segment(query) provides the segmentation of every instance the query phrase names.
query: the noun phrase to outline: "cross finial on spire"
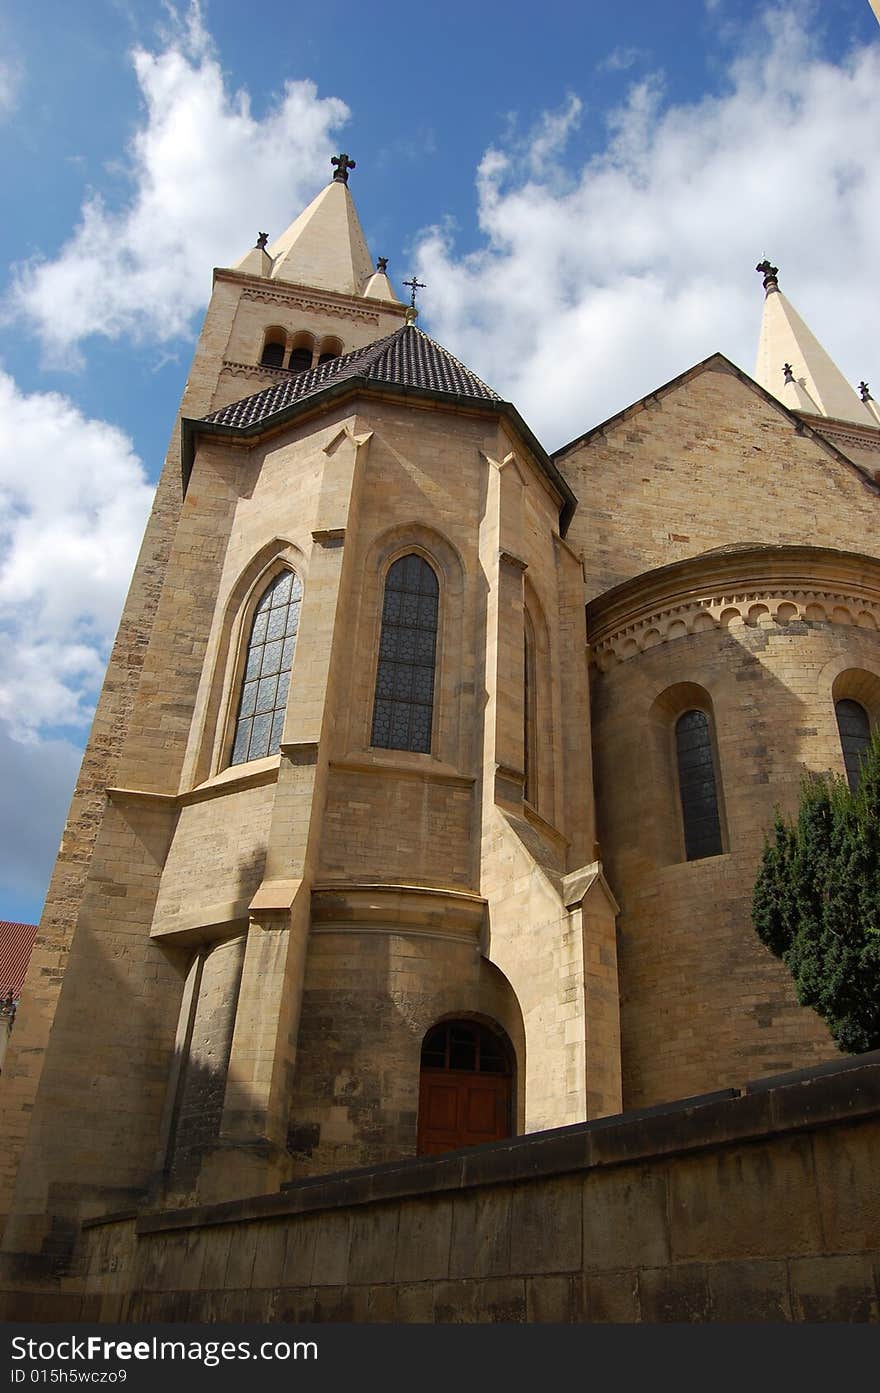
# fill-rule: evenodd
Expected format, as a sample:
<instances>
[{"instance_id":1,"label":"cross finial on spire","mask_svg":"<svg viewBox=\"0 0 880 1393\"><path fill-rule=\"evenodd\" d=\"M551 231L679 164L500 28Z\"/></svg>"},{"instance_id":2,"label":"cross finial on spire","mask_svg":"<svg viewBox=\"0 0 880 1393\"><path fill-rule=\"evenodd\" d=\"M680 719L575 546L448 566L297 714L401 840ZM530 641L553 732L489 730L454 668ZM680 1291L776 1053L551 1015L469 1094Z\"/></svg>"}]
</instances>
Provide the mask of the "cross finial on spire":
<instances>
[{"instance_id":1,"label":"cross finial on spire","mask_svg":"<svg viewBox=\"0 0 880 1393\"><path fill-rule=\"evenodd\" d=\"M265 250L268 242L268 233L259 231L256 243L256 247L261 250Z\"/></svg>"},{"instance_id":2,"label":"cross finial on spire","mask_svg":"<svg viewBox=\"0 0 880 1393\"><path fill-rule=\"evenodd\" d=\"M334 168L333 181L342 183L347 185L348 181L348 171L356 167L356 162L350 159L346 152L340 152L340 154L331 158L331 164Z\"/></svg>"},{"instance_id":3,"label":"cross finial on spire","mask_svg":"<svg viewBox=\"0 0 880 1393\"><path fill-rule=\"evenodd\" d=\"M416 295L417 289L426 288L425 283L419 282L414 275L411 280L402 282L403 286L411 287L411 308L415 309L416 305Z\"/></svg>"},{"instance_id":4,"label":"cross finial on spire","mask_svg":"<svg viewBox=\"0 0 880 1393\"><path fill-rule=\"evenodd\" d=\"M765 291L768 293L772 290L778 290L778 267L772 266L767 257L755 267L756 271L762 274L764 278L763 283Z\"/></svg>"}]
</instances>

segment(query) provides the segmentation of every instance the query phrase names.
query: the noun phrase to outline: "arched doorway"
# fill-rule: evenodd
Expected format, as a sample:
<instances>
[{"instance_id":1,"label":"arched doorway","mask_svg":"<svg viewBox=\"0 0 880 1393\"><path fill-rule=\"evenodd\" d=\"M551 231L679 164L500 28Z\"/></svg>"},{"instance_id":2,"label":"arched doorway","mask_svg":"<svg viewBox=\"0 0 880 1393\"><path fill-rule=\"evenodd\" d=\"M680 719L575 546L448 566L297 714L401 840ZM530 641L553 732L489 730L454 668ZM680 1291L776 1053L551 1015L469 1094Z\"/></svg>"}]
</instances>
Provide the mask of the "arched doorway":
<instances>
[{"instance_id":1,"label":"arched doorway","mask_svg":"<svg viewBox=\"0 0 880 1393\"><path fill-rule=\"evenodd\" d=\"M510 1045L495 1031L475 1021L453 1020L439 1023L428 1031L422 1044L417 1144L417 1154L437 1154L470 1145L501 1139L512 1135L513 1061Z\"/></svg>"}]
</instances>

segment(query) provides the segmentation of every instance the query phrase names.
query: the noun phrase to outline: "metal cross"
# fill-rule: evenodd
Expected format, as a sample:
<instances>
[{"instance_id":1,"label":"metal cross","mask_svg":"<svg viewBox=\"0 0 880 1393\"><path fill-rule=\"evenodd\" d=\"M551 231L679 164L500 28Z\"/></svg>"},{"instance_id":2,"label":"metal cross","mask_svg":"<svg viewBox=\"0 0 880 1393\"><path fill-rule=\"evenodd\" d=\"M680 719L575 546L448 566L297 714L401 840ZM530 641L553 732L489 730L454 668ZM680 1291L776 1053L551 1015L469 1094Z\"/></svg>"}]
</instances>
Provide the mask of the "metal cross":
<instances>
[{"instance_id":1,"label":"metal cross","mask_svg":"<svg viewBox=\"0 0 880 1393\"><path fill-rule=\"evenodd\" d=\"M348 153L340 152L340 154L331 158L331 165L335 167L335 171L333 175L333 181L342 183L347 185L348 181L348 171L356 167L356 162L349 159Z\"/></svg>"},{"instance_id":2,"label":"metal cross","mask_svg":"<svg viewBox=\"0 0 880 1393\"><path fill-rule=\"evenodd\" d=\"M418 280L414 276L411 280L402 282L403 286L411 287L411 307L415 309L416 301L416 291L420 288L426 288L425 283L418 282Z\"/></svg>"}]
</instances>

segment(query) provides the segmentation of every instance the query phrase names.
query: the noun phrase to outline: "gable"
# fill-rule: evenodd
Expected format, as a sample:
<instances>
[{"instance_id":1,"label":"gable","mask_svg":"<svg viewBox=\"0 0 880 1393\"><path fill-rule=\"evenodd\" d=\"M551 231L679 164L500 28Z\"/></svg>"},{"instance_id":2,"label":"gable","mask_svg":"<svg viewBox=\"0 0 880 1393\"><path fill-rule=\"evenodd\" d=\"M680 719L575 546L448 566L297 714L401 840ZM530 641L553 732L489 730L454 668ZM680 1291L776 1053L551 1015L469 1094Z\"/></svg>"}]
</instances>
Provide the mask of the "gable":
<instances>
[{"instance_id":1,"label":"gable","mask_svg":"<svg viewBox=\"0 0 880 1393\"><path fill-rule=\"evenodd\" d=\"M637 574L720 547L744 543L780 545L809 541L819 545L880 555L880 543L874 542L880 509L877 487L843 454L718 354L559 452L554 459L580 501L568 537L572 546L583 555L588 594L591 598Z\"/></svg>"}]
</instances>

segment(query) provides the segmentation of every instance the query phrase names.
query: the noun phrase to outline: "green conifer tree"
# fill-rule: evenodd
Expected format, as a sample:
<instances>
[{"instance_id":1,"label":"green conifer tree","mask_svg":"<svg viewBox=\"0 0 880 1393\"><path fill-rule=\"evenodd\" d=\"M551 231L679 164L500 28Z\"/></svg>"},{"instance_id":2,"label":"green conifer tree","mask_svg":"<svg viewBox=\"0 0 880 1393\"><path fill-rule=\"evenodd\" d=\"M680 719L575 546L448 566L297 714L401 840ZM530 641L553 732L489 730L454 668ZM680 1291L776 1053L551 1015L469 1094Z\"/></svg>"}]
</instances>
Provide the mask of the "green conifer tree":
<instances>
[{"instance_id":1,"label":"green conifer tree","mask_svg":"<svg viewBox=\"0 0 880 1393\"><path fill-rule=\"evenodd\" d=\"M760 939L792 972L799 1001L814 1008L824 1018L841 1050L852 1053L880 1048L880 735L877 731L864 758L857 791L853 792L842 778L827 780L809 778L804 782L798 816L788 823L777 810L772 834L766 841L753 896L753 921Z\"/></svg>"}]
</instances>

